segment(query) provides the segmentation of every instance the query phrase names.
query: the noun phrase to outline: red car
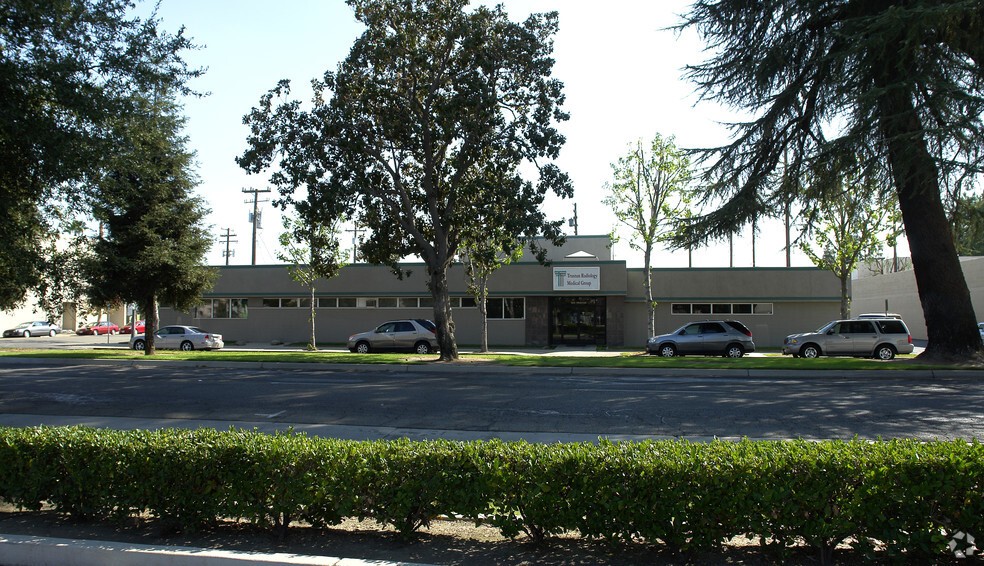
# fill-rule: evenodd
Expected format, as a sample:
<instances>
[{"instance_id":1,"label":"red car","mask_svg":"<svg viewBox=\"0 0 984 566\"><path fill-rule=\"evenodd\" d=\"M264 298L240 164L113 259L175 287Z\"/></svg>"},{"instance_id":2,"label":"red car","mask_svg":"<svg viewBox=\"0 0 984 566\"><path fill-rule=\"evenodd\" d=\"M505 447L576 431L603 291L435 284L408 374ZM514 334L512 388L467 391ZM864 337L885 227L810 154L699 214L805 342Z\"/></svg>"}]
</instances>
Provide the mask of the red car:
<instances>
[{"instance_id":1,"label":"red car","mask_svg":"<svg viewBox=\"0 0 984 566\"><path fill-rule=\"evenodd\" d=\"M136 333L140 334L145 332L145 320L140 320L135 323L136 329ZM125 334L131 334L131 324L128 324L120 329L120 333Z\"/></svg>"},{"instance_id":2,"label":"red car","mask_svg":"<svg viewBox=\"0 0 984 566\"><path fill-rule=\"evenodd\" d=\"M95 324L82 327L77 331L77 334L82 335L94 335L117 334L120 330L118 326L115 323L103 321Z\"/></svg>"}]
</instances>

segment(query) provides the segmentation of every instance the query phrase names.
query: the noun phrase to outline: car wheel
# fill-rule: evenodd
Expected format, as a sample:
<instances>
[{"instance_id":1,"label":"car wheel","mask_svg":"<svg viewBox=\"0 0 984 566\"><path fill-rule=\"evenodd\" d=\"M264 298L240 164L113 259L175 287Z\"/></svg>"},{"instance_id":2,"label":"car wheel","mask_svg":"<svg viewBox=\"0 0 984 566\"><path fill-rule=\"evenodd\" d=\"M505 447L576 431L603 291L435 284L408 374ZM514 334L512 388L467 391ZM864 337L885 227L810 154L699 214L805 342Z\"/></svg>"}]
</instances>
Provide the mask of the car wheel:
<instances>
[{"instance_id":1,"label":"car wheel","mask_svg":"<svg viewBox=\"0 0 984 566\"><path fill-rule=\"evenodd\" d=\"M800 356L804 358L816 358L820 356L820 352L819 347L813 344L808 344L803 346L800 352Z\"/></svg>"},{"instance_id":2,"label":"car wheel","mask_svg":"<svg viewBox=\"0 0 984 566\"><path fill-rule=\"evenodd\" d=\"M429 354L431 350L430 345L426 342L422 341L415 344L415 352L420 355L424 355Z\"/></svg>"},{"instance_id":3,"label":"car wheel","mask_svg":"<svg viewBox=\"0 0 984 566\"><path fill-rule=\"evenodd\" d=\"M57 333L56 332L56 331L52 329L52 330L49 331L49 337L55 337Z\"/></svg>"},{"instance_id":4,"label":"car wheel","mask_svg":"<svg viewBox=\"0 0 984 566\"><path fill-rule=\"evenodd\" d=\"M32 337L30 331L26 331L26 329L23 334L23 337L28 338Z\"/></svg>"},{"instance_id":5,"label":"car wheel","mask_svg":"<svg viewBox=\"0 0 984 566\"><path fill-rule=\"evenodd\" d=\"M133 344L133 349L137 351L140 351L145 349L145 344L144 340L136 340Z\"/></svg>"},{"instance_id":6,"label":"car wheel","mask_svg":"<svg viewBox=\"0 0 984 566\"><path fill-rule=\"evenodd\" d=\"M194 350L194 346L191 342L186 340L180 344L180 350L185 351L190 351Z\"/></svg>"},{"instance_id":7,"label":"car wheel","mask_svg":"<svg viewBox=\"0 0 984 566\"><path fill-rule=\"evenodd\" d=\"M725 356L731 358L740 358L744 356L744 350L742 346L738 344L731 344L726 350Z\"/></svg>"},{"instance_id":8,"label":"car wheel","mask_svg":"<svg viewBox=\"0 0 984 566\"><path fill-rule=\"evenodd\" d=\"M111 329L107 332L111 335L115 335L117 333L116 330L112 329Z\"/></svg>"},{"instance_id":9,"label":"car wheel","mask_svg":"<svg viewBox=\"0 0 984 566\"><path fill-rule=\"evenodd\" d=\"M660 356L665 357L672 357L676 356L677 351L675 347L670 344L665 344L660 347L659 352Z\"/></svg>"},{"instance_id":10,"label":"car wheel","mask_svg":"<svg viewBox=\"0 0 984 566\"><path fill-rule=\"evenodd\" d=\"M892 360L895 356L896 353L894 348L890 345L881 345L876 349L875 356L878 359L887 361L888 360Z\"/></svg>"},{"instance_id":11,"label":"car wheel","mask_svg":"<svg viewBox=\"0 0 984 566\"><path fill-rule=\"evenodd\" d=\"M361 354L366 354L370 352L370 346L368 342L361 341L363 342L357 342L355 352Z\"/></svg>"}]
</instances>

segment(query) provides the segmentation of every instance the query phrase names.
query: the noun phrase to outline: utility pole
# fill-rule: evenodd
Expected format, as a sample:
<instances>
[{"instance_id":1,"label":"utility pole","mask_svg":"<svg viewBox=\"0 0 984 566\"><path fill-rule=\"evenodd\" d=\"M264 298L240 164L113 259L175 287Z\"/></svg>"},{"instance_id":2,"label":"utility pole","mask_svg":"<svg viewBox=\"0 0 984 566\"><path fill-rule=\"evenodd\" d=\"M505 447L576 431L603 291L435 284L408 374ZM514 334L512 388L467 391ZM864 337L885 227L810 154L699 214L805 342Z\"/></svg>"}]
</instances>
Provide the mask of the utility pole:
<instances>
[{"instance_id":1,"label":"utility pole","mask_svg":"<svg viewBox=\"0 0 984 566\"><path fill-rule=\"evenodd\" d=\"M364 231L364 229L360 229L356 220L353 224L353 228L344 230L347 232L353 232L353 239L352 262L353 264L357 262L358 244L358 237L359 233Z\"/></svg>"},{"instance_id":2,"label":"utility pole","mask_svg":"<svg viewBox=\"0 0 984 566\"><path fill-rule=\"evenodd\" d=\"M225 230L225 234L220 235L220 238L225 238L225 249L223 255L225 258L225 265L228 266L230 256L234 255L235 251L230 249L230 243L238 243L238 240L232 240L231 238L237 237L237 234L231 233L231 229L227 228Z\"/></svg>"},{"instance_id":3,"label":"utility pole","mask_svg":"<svg viewBox=\"0 0 984 566\"><path fill-rule=\"evenodd\" d=\"M272 191L269 189L249 189L243 188L242 193L251 193L253 196L251 202L250 200L244 201L248 204L253 203L253 212L251 216L252 230L252 261L251 265L256 266L256 249L257 231L259 223L259 215L258 204L261 202L268 202L268 199L262 201L258 199L258 193L267 193Z\"/></svg>"},{"instance_id":4,"label":"utility pole","mask_svg":"<svg viewBox=\"0 0 984 566\"><path fill-rule=\"evenodd\" d=\"M578 204L574 203L574 214L573 218L568 220L569 226L574 227L574 236L578 235L578 224L577 205Z\"/></svg>"}]
</instances>

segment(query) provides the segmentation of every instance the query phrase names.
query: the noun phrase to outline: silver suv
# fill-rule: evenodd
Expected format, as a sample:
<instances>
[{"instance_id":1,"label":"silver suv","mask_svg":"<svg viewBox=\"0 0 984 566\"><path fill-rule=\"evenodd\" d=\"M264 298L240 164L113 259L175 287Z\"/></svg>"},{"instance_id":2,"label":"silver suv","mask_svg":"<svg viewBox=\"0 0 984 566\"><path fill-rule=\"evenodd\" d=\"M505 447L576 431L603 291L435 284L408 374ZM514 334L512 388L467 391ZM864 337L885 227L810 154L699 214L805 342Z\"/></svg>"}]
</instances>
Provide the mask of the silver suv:
<instances>
[{"instance_id":1,"label":"silver suv","mask_svg":"<svg viewBox=\"0 0 984 566\"><path fill-rule=\"evenodd\" d=\"M755 349L751 331L739 321L729 320L720 320L716 321L704 321L689 323L681 327L672 333L655 336L649 339L646 351L651 355L659 355L665 357L672 357L677 355L696 354L722 355L728 357L738 358Z\"/></svg>"},{"instance_id":2,"label":"silver suv","mask_svg":"<svg viewBox=\"0 0 984 566\"><path fill-rule=\"evenodd\" d=\"M423 319L408 319L384 322L373 330L353 335L348 338L347 346L350 351L363 354L375 351L390 350L401 350L412 351L418 354L426 354L439 349L436 337L436 326L432 321Z\"/></svg>"},{"instance_id":3,"label":"silver suv","mask_svg":"<svg viewBox=\"0 0 984 566\"><path fill-rule=\"evenodd\" d=\"M897 353L907 354L913 351L911 336L904 322L895 318L837 320L829 322L815 332L796 334L785 337L781 353L795 357L814 358L822 355L831 356L845 356L872 357L883 360L892 360Z\"/></svg>"}]
</instances>

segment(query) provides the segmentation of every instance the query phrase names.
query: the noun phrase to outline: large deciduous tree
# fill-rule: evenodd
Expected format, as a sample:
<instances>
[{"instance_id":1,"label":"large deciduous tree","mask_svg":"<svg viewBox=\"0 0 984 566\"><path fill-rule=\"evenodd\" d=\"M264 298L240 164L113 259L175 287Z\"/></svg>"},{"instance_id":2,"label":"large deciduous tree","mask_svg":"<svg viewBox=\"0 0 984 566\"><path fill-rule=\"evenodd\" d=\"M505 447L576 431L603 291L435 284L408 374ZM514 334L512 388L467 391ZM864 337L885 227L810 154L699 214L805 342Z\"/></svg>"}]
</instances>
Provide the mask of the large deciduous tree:
<instances>
[{"instance_id":1,"label":"large deciduous tree","mask_svg":"<svg viewBox=\"0 0 984 566\"><path fill-rule=\"evenodd\" d=\"M154 333L157 329L158 302L189 310L213 284L215 271L202 265L211 243L208 228L202 224L207 211L193 191L198 182L192 167L193 154L186 149L186 138L181 135L183 120L178 114L179 107L166 96L139 97L137 111L115 121L114 131L128 149L106 157L107 174L99 181L92 205L94 216L104 225L105 235L95 242L92 257L88 264L89 297L98 304L136 303L145 314L145 354L155 354Z\"/></svg>"},{"instance_id":2,"label":"large deciduous tree","mask_svg":"<svg viewBox=\"0 0 984 566\"><path fill-rule=\"evenodd\" d=\"M271 180L285 196L302 186L327 216L358 210L359 223L372 230L360 249L363 259L396 267L399 260L412 254L422 258L427 268L442 361L458 358L446 276L466 237L480 233L483 223L510 222L512 235L561 240L560 222L548 222L539 207L548 193L571 196L570 179L553 164L564 141L554 124L568 118L561 108L564 99L561 83L552 77L552 38L557 28L557 14L534 14L520 24L510 21L502 8L479 7L466 13L467 0L347 0L366 30L337 69L315 83L314 109L305 112L296 101L274 106L273 99L290 91L284 80L245 119L252 129L248 149L238 162L250 172L262 172L279 160ZM475 172L494 163L506 174L501 183L488 184L489 176ZM520 164L534 164L539 177L535 183L522 178Z\"/></svg>"},{"instance_id":3,"label":"large deciduous tree","mask_svg":"<svg viewBox=\"0 0 984 566\"><path fill-rule=\"evenodd\" d=\"M652 255L656 245L674 232L675 224L681 217L689 214L689 198L687 190L692 177L689 159L683 150L676 147L674 138L665 138L657 134L646 149L640 139L631 150L616 163L612 165L614 182L605 185L609 193L602 202L613 210L618 221L631 230L629 243L632 248L643 252L644 266L644 289L648 306L647 320L649 336L655 335L655 319L656 307L652 285Z\"/></svg>"},{"instance_id":4,"label":"large deciduous tree","mask_svg":"<svg viewBox=\"0 0 984 566\"><path fill-rule=\"evenodd\" d=\"M941 180L981 170L980 147L984 142L981 116L984 109L984 5L978 0L782 0L771 2L735 0L698 0L681 26L697 29L713 54L703 63L688 69L706 99L717 100L745 110L753 117L734 126L732 143L708 152L707 198L724 205L690 223L679 244L722 237L756 215L780 209L792 185L774 186L767 181L787 153L792 176L800 176L816 163L860 157L862 167L881 177L871 190L894 190L903 219L929 338L925 356L979 360L982 347L967 286L960 267L941 200ZM807 216L830 200L837 190L833 184L813 184L792 194Z\"/></svg>"},{"instance_id":5,"label":"large deciduous tree","mask_svg":"<svg viewBox=\"0 0 984 566\"><path fill-rule=\"evenodd\" d=\"M65 252L57 246L60 210L79 210L92 183L85 182L98 174L104 156L112 153L109 120L132 111L132 93L146 91L152 85L183 89L185 81L200 71L187 69L180 53L193 47L180 30L175 36L160 31L155 16L142 21L127 14L135 6L130 0L0 0L0 203L0 308L12 308L22 303L28 290L43 291L63 287L65 261L53 259L53 254Z\"/></svg>"}]
</instances>

